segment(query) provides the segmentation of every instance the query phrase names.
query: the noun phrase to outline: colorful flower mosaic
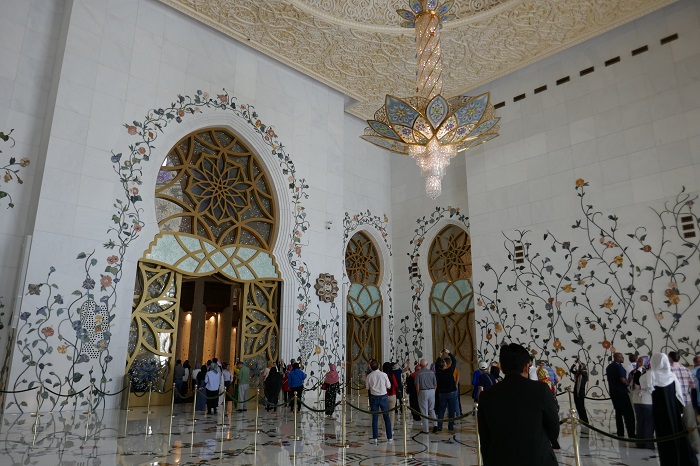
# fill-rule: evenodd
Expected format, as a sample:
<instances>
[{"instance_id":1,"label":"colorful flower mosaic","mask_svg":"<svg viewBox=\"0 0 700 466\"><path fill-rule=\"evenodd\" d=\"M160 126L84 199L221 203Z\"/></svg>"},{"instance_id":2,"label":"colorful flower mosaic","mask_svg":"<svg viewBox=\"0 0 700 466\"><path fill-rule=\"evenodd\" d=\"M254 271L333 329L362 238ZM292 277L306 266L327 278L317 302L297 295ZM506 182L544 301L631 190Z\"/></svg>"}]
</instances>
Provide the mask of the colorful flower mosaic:
<instances>
[{"instance_id":1,"label":"colorful flower mosaic","mask_svg":"<svg viewBox=\"0 0 700 466\"><path fill-rule=\"evenodd\" d=\"M696 237L683 237L682 219L690 219L695 226L699 222L693 208L696 198L683 191L672 201L666 202L662 208L650 209L655 227L634 226L629 233L622 233L617 215L601 213L586 202L586 181L578 179L575 188L579 198L582 217L574 222L571 240L564 240L548 231L538 241L530 231L517 231L513 234L504 234L508 264L496 267L486 263L477 291L477 326L481 333L479 358L485 360L496 359L500 344L513 341L525 345L534 354L548 359L553 367L569 368L577 357L587 364L591 375L588 394L602 397L607 389L603 380L604 369L615 351L650 355L655 352L677 351L687 359L700 352L699 326L691 307L700 297L700 279L694 271L700 254L700 240ZM516 262L515 247L524 251L523 263ZM517 309L510 309L515 301Z\"/></svg>"}]
</instances>

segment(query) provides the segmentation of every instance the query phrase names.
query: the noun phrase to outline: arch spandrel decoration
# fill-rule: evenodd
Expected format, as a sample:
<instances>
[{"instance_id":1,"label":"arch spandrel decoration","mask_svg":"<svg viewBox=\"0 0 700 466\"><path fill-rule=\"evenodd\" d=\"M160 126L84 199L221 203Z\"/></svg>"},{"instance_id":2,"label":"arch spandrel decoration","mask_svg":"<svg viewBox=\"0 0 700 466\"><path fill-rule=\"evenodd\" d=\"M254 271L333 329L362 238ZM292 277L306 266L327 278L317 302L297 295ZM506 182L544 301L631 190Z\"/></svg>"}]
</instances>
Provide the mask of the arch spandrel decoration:
<instances>
[{"instance_id":1,"label":"arch spandrel decoration","mask_svg":"<svg viewBox=\"0 0 700 466\"><path fill-rule=\"evenodd\" d=\"M380 257L372 240L364 232L359 232L350 238L345 253L345 262L346 272L350 282L347 299L347 357L350 380L364 374L370 359L379 359L381 355L381 319L383 311L383 300L379 286L381 278L381 264Z\"/></svg>"},{"instance_id":2,"label":"arch spandrel decoration","mask_svg":"<svg viewBox=\"0 0 700 466\"><path fill-rule=\"evenodd\" d=\"M273 189L261 164L241 140L227 128L213 127L190 133L173 146L161 166L156 183L156 215L160 229L139 263L138 277L154 274L174 280L175 295L179 295L183 275L197 277L217 274L232 281L243 283L242 335L238 354L252 366L266 365L268 360L278 360L279 336L279 285L281 274L272 252L276 231L275 204ZM166 299L144 300L145 292L140 291L137 279L130 339L139 350L130 351L127 370L137 357L155 359L173 364L179 303ZM149 343L153 331L138 323L144 322L154 314L166 316L159 328L167 328L170 335L167 346L157 347Z\"/></svg>"},{"instance_id":3,"label":"arch spandrel decoration","mask_svg":"<svg viewBox=\"0 0 700 466\"><path fill-rule=\"evenodd\" d=\"M199 236L182 233L174 234L161 231L156 237L144 254L144 259L152 263L168 266L178 272L193 276L205 276L219 273L234 281L243 282L263 280L280 280L280 274L273 256L267 251L249 246L239 245L231 245L220 247Z\"/></svg>"},{"instance_id":4,"label":"arch spandrel decoration","mask_svg":"<svg viewBox=\"0 0 700 466\"><path fill-rule=\"evenodd\" d=\"M458 359L459 367L463 380L472 373L475 363L473 339L475 330L474 315L473 290L471 280L472 275L471 248L470 238L465 230L455 225L448 225L440 231L431 244L428 256L428 270L433 283L430 295L429 308L432 316L434 354L438 353L444 348L450 349Z\"/></svg>"}]
</instances>

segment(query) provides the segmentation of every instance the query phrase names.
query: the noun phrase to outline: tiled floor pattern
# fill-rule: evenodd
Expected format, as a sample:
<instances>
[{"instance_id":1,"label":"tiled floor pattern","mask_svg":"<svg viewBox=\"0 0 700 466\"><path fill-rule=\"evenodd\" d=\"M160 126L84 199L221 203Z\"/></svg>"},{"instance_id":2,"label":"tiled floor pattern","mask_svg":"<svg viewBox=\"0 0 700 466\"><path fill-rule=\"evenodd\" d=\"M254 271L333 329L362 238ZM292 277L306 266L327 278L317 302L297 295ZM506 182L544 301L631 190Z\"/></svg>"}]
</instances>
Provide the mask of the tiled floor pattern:
<instances>
[{"instance_id":1,"label":"tiled floor pattern","mask_svg":"<svg viewBox=\"0 0 700 466\"><path fill-rule=\"evenodd\" d=\"M395 442L390 445L382 435L378 445L369 444L371 420L369 415L355 412L347 416L347 445L344 456L341 446L342 430L339 411L333 420L304 409L299 415L297 426L298 441L294 441L294 417L287 409L272 414L260 409L257 439L254 405L245 413L227 413L222 427L220 417L198 415L192 428L191 405L176 405L172 423L172 435L169 437L170 415L169 407L154 407L146 420L146 408L134 408L130 413L114 410L100 411L92 415L86 434L86 415L79 412L41 413L37 427L36 444L32 447L35 418L29 414L4 416L0 433L0 465L65 465L72 466L249 464L254 465L331 465L346 464L367 466L382 465L476 465L474 421L470 416L457 425L457 434L451 435L445 432L427 435L420 433L420 424L409 419L407 444L409 457L404 457L403 426L399 412L395 429ZM635 448L623 442L614 441L592 431L579 437L582 465L656 465L658 461L653 451ZM588 410L593 422L608 431L614 430L610 402L588 402ZM557 455L561 465L574 465L571 430L565 423L560 438L562 449ZM568 405L562 404L562 414L568 411Z\"/></svg>"}]
</instances>

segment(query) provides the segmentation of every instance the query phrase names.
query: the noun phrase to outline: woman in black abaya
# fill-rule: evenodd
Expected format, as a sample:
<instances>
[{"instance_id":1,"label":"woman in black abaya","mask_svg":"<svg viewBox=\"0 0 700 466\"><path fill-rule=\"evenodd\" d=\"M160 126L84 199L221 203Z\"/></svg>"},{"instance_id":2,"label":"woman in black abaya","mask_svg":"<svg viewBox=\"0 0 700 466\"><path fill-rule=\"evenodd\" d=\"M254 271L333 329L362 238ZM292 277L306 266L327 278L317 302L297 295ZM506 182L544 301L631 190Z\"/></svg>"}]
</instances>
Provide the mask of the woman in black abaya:
<instances>
[{"instance_id":1,"label":"woman in black abaya","mask_svg":"<svg viewBox=\"0 0 700 466\"><path fill-rule=\"evenodd\" d=\"M684 404L680 384L676 377L671 371L671 365L666 354L660 353L654 355L651 359L651 371L654 388L652 395L652 405L654 424L657 437L664 437L686 431L681 418L681 414ZM658 453L661 466L698 466L697 458L692 450L687 435L676 440L658 443Z\"/></svg>"}]
</instances>

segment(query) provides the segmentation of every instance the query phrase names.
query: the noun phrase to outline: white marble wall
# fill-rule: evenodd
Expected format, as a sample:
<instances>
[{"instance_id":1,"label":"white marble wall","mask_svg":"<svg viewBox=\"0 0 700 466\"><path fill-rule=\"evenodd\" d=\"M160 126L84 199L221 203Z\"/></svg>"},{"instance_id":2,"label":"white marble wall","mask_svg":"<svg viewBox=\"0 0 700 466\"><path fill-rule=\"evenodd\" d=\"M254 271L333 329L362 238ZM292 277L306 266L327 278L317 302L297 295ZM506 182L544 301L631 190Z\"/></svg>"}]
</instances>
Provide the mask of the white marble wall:
<instances>
[{"instance_id":1,"label":"white marble wall","mask_svg":"<svg viewBox=\"0 0 700 466\"><path fill-rule=\"evenodd\" d=\"M345 211L369 209L390 215L389 186L378 182L389 177L389 159L359 139L363 124L344 112L344 96L237 43L154 0L74 0L67 11L64 56L45 49L39 58L60 57L56 103L48 108L53 117L46 149L46 170L39 194L35 226L29 231L34 237L26 285L43 282L51 266L56 269L49 281L59 288L43 288L40 296L25 296L21 311L30 313L29 322L38 320L37 311L60 292L68 305L70 292L80 289L84 278L83 261L75 259L79 252L95 252L98 263L91 273L97 282L106 257L114 252L103 249L114 210L114 200L125 195L110 161L111 152L128 154L132 140L123 123L143 120L150 109L169 106L180 94L193 95L199 89L214 97L223 87L242 104L254 105L262 123L272 126L296 166L296 177L307 179L309 198L302 201L310 228L304 233L302 258L313 282L321 272L342 276L342 221ZM207 109L179 125L171 124L158 137L140 187L145 227L125 253L123 275L117 286L117 298L109 350L115 362L108 366L106 391L119 389L126 352L136 263L156 231L152 195L157 168L173 142L200 125L229 124L245 136L245 127L238 128L232 118ZM296 357L296 283L288 265L282 269L285 280L282 326L282 358ZM42 363L51 362L56 373L69 373L73 364L57 351L61 332L72 339L71 330L57 324L65 317L53 316L38 326L54 328L54 334L43 339L39 347L52 346L52 354L42 356ZM26 386L38 377L33 367L28 373L20 351L15 351L10 377L10 387ZM277 263L285 262L292 230L278 231ZM324 319L329 319L330 306L318 303L312 289L310 307ZM263 157L273 178L281 178L281 169L269 152ZM91 362L74 367L86 376L77 386L86 386L88 369L95 368L100 383L99 367ZM25 2L7 2L12 15L22 15ZM277 196L289 204L289 188L280 181ZM291 205L285 206L283 225L291 226ZM18 130L32 127L12 114ZM257 151L266 149L260 141L248 141ZM25 327L18 337L33 342ZM22 399L33 406L33 393ZM108 397L107 406L116 401ZM315 362L306 365L312 371Z\"/></svg>"},{"instance_id":2,"label":"white marble wall","mask_svg":"<svg viewBox=\"0 0 700 466\"><path fill-rule=\"evenodd\" d=\"M0 166L6 166L12 157L18 161L23 158L29 159L31 165L21 168L13 165L24 184L19 184L13 173L11 181L0 180L0 190L5 191L10 195L0 200L0 305L4 306L0 311L0 357L4 357L10 343L12 311L15 304L25 238L29 231L27 224L32 223L38 188L34 182L35 178L41 178L45 162L44 155L45 139L42 135L50 123L50 117L47 113L47 104L52 98L51 92L55 81L54 76L55 55L61 36L61 23L64 7L64 1L3 1L0 6L3 13L0 17L0 131L7 134L13 129L11 136L14 140L0 143ZM0 383L4 382L10 365L5 364L0 377ZM11 196L15 208L8 208Z\"/></svg>"},{"instance_id":3,"label":"white marble wall","mask_svg":"<svg viewBox=\"0 0 700 466\"><path fill-rule=\"evenodd\" d=\"M575 255L586 252L584 238L570 228L575 220L582 217L575 186L577 178L587 181L585 204L591 204L605 215L616 214L620 219L620 233L623 238L641 224L652 228L647 241L653 245L660 232L649 207L660 208L664 201L674 198L683 187L692 194L700 190L700 10L696 1L686 0L677 3L542 61L492 83L483 89L491 91L493 102L507 102L498 112L502 119L501 136L475 151L467 160L466 168L474 266L475 282L484 281L490 294L495 285L493 276L483 269L487 263L499 271L509 264L503 234L512 237L517 229L531 230L532 252L555 255L542 240L544 232L549 231L582 247ZM524 289L502 295L504 306L516 314ZM668 350L657 328L653 351ZM691 309L682 321L695 327L697 309ZM691 284L700 272L695 261L687 272ZM586 332L597 353L603 339ZM661 46L660 39L678 33L679 39ZM594 302L603 302L605 288L591 295ZM618 339L613 343L619 350L630 351L624 341ZM631 51L646 45L649 51L633 56ZM621 61L606 67L604 62L619 55ZM570 82L557 86L556 80L570 75ZM581 76L579 71L595 66L594 73ZM547 91L535 95L533 90L547 84ZM525 92L527 98L516 103L512 98ZM642 262L636 246L630 254ZM556 269L564 265L560 258L553 263ZM477 308L477 320L487 314ZM656 311L668 309L664 303Z\"/></svg>"}]
</instances>

